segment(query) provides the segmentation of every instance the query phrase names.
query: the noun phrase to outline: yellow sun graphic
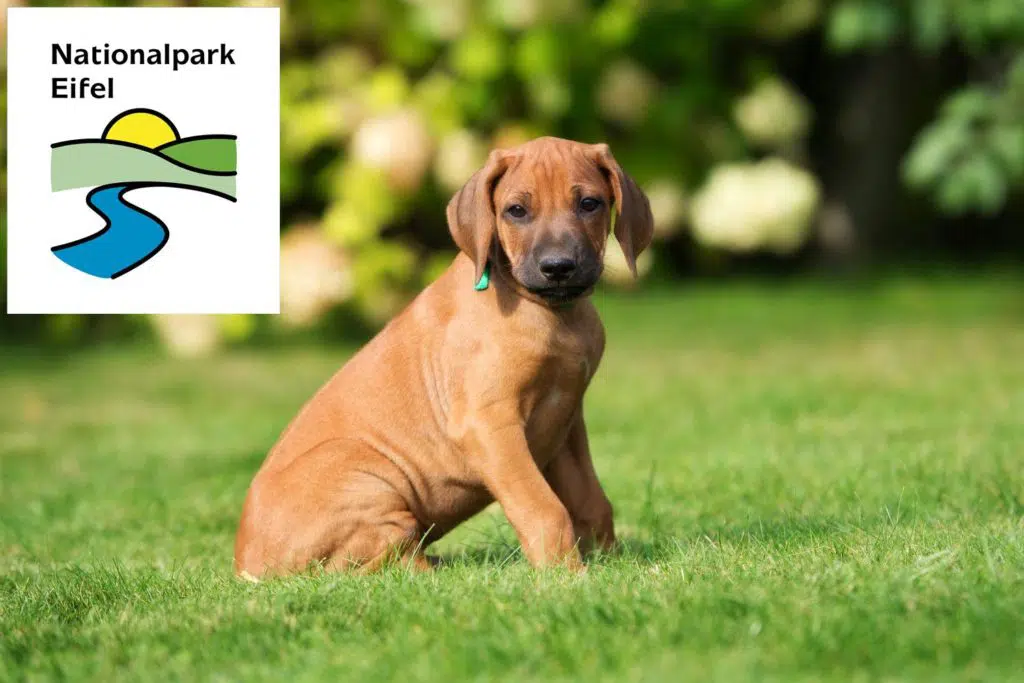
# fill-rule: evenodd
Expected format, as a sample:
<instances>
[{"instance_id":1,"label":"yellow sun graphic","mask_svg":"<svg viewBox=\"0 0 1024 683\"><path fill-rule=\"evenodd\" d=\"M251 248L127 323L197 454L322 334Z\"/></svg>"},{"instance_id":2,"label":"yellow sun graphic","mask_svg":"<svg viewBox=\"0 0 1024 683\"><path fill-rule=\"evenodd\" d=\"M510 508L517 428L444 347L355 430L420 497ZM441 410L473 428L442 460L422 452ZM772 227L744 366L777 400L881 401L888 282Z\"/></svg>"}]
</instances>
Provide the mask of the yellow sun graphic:
<instances>
[{"instance_id":1,"label":"yellow sun graphic","mask_svg":"<svg viewBox=\"0 0 1024 683\"><path fill-rule=\"evenodd\" d=\"M158 112L147 109L132 109L122 113L112 119L104 131L102 137L109 140L122 141L149 148L156 148L179 139L179 133L169 119Z\"/></svg>"}]
</instances>

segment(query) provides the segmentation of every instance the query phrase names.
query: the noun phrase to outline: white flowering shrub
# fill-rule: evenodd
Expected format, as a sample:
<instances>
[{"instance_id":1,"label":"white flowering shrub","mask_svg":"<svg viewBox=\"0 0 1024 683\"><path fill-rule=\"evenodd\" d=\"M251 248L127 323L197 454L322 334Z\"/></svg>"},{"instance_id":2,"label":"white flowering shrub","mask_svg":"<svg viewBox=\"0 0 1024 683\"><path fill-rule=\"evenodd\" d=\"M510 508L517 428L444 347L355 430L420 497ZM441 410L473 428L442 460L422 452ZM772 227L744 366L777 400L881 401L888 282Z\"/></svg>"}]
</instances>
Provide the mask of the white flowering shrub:
<instances>
[{"instance_id":1,"label":"white flowering shrub","mask_svg":"<svg viewBox=\"0 0 1024 683\"><path fill-rule=\"evenodd\" d=\"M681 184L667 179L657 179L646 186L644 190L649 200L655 227L655 239L663 239L668 238L678 233L682 227L686 217L687 207L687 196Z\"/></svg>"},{"instance_id":2,"label":"white flowering shrub","mask_svg":"<svg viewBox=\"0 0 1024 683\"><path fill-rule=\"evenodd\" d=\"M820 199L820 191L817 181L811 173L780 159L768 159L755 163L723 164L712 171L706 183L694 196L691 207L692 228L695 239L706 247L741 253L760 251L788 254L798 249L807 239Z\"/></svg>"},{"instance_id":3,"label":"white flowering shrub","mask_svg":"<svg viewBox=\"0 0 1024 683\"><path fill-rule=\"evenodd\" d=\"M281 306L280 322L286 327L295 328L307 327L315 323L323 314L334 306L345 301L352 295L354 288L353 275L350 263L340 248L330 242L321 231L309 226L300 226L290 230L282 237L280 284Z\"/></svg>"},{"instance_id":4,"label":"white flowering shrub","mask_svg":"<svg viewBox=\"0 0 1024 683\"><path fill-rule=\"evenodd\" d=\"M734 119L746 138L755 146L773 149L784 149L801 141L808 132L811 122L811 110L806 100L789 85L777 77L760 81L750 92L738 99L734 107Z\"/></svg>"},{"instance_id":5,"label":"white flowering shrub","mask_svg":"<svg viewBox=\"0 0 1024 683\"><path fill-rule=\"evenodd\" d=\"M604 257L604 270L602 274L602 281L616 288L630 288L650 273L653 265L653 253L650 249L645 251L636 259L637 277L634 277L628 266L624 255L618 243L614 238L610 238L607 244Z\"/></svg>"},{"instance_id":6,"label":"white flowering shrub","mask_svg":"<svg viewBox=\"0 0 1024 683\"><path fill-rule=\"evenodd\" d=\"M414 110L402 110L388 116L366 120L353 135L350 151L353 160L367 167L383 171L397 191L416 191L430 162L432 141L421 116Z\"/></svg>"},{"instance_id":7,"label":"white flowering shrub","mask_svg":"<svg viewBox=\"0 0 1024 683\"><path fill-rule=\"evenodd\" d=\"M193 358L209 355L218 349L224 341L224 336L217 316L207 315L152 315L148 317L160 343L170 355L182 358Z\"/></svg>"}]
</instances>

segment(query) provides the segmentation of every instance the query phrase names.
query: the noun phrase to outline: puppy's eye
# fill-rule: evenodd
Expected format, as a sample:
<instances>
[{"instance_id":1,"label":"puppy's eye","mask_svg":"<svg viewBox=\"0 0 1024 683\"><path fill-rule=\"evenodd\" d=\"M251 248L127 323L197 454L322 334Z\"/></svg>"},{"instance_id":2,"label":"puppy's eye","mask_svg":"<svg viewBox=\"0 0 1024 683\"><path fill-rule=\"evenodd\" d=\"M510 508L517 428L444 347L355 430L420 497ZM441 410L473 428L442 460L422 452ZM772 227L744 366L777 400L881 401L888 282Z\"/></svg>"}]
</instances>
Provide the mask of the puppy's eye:
<instances>
[{"instance_id":1,"label":"puppy's eye","mask_svg":"<svg viewBox=\"0 0 1024 683\"><path fill-rule=\"evenodd\" d=\"M601 205L601 200L593 197L585 197L580 202L580 209L586 213L590 213L598 209Z\"/></svg>"},{"instance_id":2,"label":"puppy's eye","mask_svg":"<svg viewBox=\"0 0 1024 683\"><path fill-rule=\"evenodd\" d=\"M506 208L506 212L510 217L518 219L524 218L527 214L527 211L525 207L519 204L513 204Z\"/></svg>"}]
</instances>

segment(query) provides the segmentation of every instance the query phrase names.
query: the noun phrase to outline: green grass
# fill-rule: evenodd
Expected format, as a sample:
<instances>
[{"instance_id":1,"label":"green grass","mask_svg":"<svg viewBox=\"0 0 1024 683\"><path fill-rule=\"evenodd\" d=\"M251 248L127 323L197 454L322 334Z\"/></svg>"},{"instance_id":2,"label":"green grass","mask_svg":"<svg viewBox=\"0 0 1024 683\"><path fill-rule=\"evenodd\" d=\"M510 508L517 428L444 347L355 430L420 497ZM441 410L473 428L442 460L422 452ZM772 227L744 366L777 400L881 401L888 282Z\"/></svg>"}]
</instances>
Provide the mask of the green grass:
<instances>
[{"instance_id":1,"label":"green grass","mask_svg":"<svg viewBox=\"0 0 1024 683\"><path fill-rule=\"evenodd\" d=\"M616 509L622 550L594 561L584 577L528 569L500 512L489 510L434 548L451 562L427 576L394 569L367 578L330 574L251 585L230 577L231 543L245 488L272 441L300 404L347 355L338 349L249 350L202 362L167 362L141 349L47 359L7 354L0 365L0 679L445 681L1024 680L1024 279L992 276L975 281L893 280L863 289L805 285L705 287L601 298L610 348L587 401L596 464Z\"/></svg>"}]
</instances>

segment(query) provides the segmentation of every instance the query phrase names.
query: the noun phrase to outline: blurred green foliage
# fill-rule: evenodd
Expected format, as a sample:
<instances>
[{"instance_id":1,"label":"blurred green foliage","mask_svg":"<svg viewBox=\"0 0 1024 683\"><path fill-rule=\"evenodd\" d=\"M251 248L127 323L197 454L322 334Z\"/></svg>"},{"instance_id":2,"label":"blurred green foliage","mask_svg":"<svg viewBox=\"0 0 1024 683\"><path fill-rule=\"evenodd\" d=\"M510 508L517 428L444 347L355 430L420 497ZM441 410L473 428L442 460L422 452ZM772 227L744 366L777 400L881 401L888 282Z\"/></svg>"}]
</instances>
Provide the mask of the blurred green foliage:
<instances>
[{"instance_id":1,"label":"blurred green foliage","mask_svg":"<svg viewBox=\"0 0 1024 683\"><path fill-rule=\"evenodd\" d=\"M830 43L839 52L883 46L898 40L908 41L925 53L934 54L955 42L978 61L979 79L948 96L935 121L921 132L904 163L904 177L910 186L930 192L941 211L956 215L974 211L992 215L1003 208L1010 190L1024 183L1024 2L1020 0L911 0L899 3L881 0L843 0L832 11L828 32Z\"/></svg>"},{"instance_id":2,"label":"blurred green foliage","mask_svg":"<svg viewBox=\"0 0 1024 683\"><path fill-rule=\"evenodd\" d=\"M1003 207L1010 189L1024 183L1024 53L1017 56L1001 87L969 86L952 95L943 106L939 118L921 133L905 164L906 179L911 185L932 190L940 207L951 213L961 213L972 210L993 214Z\"/></svg>"},{"instance_id":3,"label":"blurred green foliage","mask_svg":"<svg viewBox=\"0 0 1024 683\"><path fill-rule=\"evenodd\" d=\"M621 164L649 191L657 223L657 242L644 267L670 272L686 252L686 264L723 264L723 254L774 251L784 260L812 239L821 189L808 164L808 143L817 105L786 79L783 58L788 48L818 34L837 55L866 54L896 43L909 43L925 55L955 46L985 68L981 78L951 96L905 157L906 183L928 193L945 213L997 212L1024 177L1024 0L840 0L708 0L700 3L659 0L390 0L379 1L293 0L282 4L281 142L282 260L282 317L208 325L233 339L322 327L332 320L357 318L379 325L443 268L454 252L443 217L446 200L482 162L491 147L512 145L543 133L610 145ZM92 327L73 320L35 324L34 331L74 339ZM609 268L609 284L625 283L619 271ZM776 248L784 228L786 249Z\"/></svg>"}]
</instances>

